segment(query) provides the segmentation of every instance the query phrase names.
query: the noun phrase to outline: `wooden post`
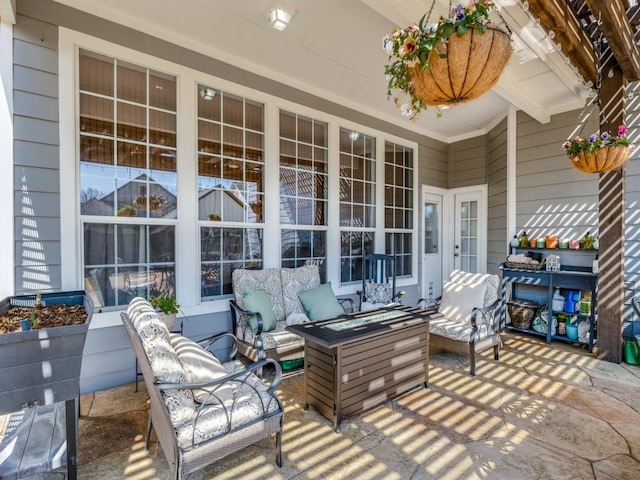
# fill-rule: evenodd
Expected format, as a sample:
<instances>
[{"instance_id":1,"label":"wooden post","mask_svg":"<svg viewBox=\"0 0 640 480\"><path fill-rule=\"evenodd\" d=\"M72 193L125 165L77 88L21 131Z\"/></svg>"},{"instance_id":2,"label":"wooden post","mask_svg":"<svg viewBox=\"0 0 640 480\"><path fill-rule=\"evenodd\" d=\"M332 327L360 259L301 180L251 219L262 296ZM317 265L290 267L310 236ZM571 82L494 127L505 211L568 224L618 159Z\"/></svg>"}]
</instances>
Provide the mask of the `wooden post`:
<instances>
[{"instance_id":1,"label":"wooden post","mask_svg":"<svg viewBox=\"0 0 640 480\"><path fill-rule=\"evenodd\" d=\"M624 287L625 233L625 166L620 169L600 174L599 181L599 251L597 343L598 358L620 364L622 360L622 342ZM602 78L600 92L600 132L608 131L615 136L619 125L625 124L625 95L626 80L616 60L611 58L602 69Z\"/></svg>"}]
</instances>

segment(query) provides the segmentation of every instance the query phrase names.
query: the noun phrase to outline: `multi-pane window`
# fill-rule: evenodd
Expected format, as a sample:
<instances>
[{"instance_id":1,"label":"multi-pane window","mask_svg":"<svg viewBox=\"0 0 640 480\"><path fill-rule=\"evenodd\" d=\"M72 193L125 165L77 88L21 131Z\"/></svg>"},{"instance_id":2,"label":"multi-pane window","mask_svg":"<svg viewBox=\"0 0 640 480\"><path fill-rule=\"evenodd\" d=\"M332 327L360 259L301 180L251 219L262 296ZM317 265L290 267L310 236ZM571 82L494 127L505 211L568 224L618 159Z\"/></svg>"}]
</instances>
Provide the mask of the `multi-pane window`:
<instances>
[{"instance_id":1,"label":"multi-pane window","mask_svg":"<svg viewBox=\"0 0 640 480\"><path fill-rule=\"evenodd\" d=\"M213 297L232 293L231 282L231 271L236 268L262 268L262 228L256 228L255 223L264 223L264 106L260 103L203 85L198 85L198 215L201 222L200 232L201 242L201 298Z\"/></svg>"},{"instance_id":2,"label":"multi-pane window","mask_svg":"<svg viewBox=\"0 0 640 480\"><path fill-rule=\"evenodd\" d=\"M414 171L413 158L413 149L385 141L385 191L384 195L385 229L385 246L386 254L396 254L396 275L401 276L410 276L412 272L412 248L414 207L413 200L414 195L413 182Z\"/></svg>"},{"instance_id":3,"label":"multi-pane window","mask_svg":"<svg viewBox=\"0 0 640 480\"><path fill-rule=\"evenodd\" d=\"M177 218L176 77L82 50L79 55L79 86L80 208L83 224L84 270L85 288L92 297L96 306L113 306L127 304L133 296L175 292L175 231L173 219Z\"/></svg>"},{"instance_id":4,"label":"multi-pane window","mask_svg":"<svg viewBox=\"0 0 640 480\"><path fill-rule=\"evenodd\" d=\"M280 140L279 144L280 154L280 212L282 256L281 266L291 268L313 263L319 266L322 281L326 281L326 237L328 194L328 128L326 123L292 113L280 111Z\"/></svg>"},{"instance_id":5,"label":"multi-pane window","mask_svg":"<svg viewBox=\"0 0 640 480\"><path fill-rule=\"evenodd\" d=\"M345 128L340 128L340 153L339 200L340 222L341 252L341 282L346 283L362 279L362 256L374 252L376 204L376 141L373 137Z\"/></svg>"}]
</instances>

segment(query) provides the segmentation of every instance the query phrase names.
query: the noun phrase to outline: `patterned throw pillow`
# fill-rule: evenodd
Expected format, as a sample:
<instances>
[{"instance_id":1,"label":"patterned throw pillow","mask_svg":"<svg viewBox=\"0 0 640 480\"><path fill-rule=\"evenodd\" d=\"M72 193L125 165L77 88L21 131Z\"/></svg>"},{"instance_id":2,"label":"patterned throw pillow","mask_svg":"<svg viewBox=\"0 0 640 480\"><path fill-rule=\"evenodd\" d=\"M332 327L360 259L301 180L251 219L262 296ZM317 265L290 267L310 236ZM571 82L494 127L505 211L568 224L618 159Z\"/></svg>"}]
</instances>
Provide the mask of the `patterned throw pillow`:
<instances>
[{"instance_id":1,"label":"patterned throw pillow","mask_svg":"<svg viewBox=\"0 0 640 480\"><path fill-rule=\"evenodd\" d=\"M392 299L391 284L387 283L370 283L365 285L365 295L367 303L390 303Z\"/></svg>"}]
</instances>

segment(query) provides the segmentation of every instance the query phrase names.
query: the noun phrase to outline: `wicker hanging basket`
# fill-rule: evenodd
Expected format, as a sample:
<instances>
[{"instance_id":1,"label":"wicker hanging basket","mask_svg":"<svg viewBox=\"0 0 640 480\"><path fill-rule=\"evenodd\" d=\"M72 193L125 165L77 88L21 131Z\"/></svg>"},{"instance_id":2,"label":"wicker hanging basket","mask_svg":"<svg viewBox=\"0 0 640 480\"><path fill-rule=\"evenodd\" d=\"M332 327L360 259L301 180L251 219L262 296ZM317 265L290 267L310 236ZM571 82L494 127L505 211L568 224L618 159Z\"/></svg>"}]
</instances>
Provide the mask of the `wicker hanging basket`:
<instances>
[{"instance_id":1,"label":"wicker hanging basket","mask_svg":"<svg viewBox=\"0 0 640 480\"><path fill-rule=\"evenodd\" d=\"M572 158L572 163L575 168L586 173L602 173L621 168L629 156L629 148L626 146L616 146L614 147L608 147L600 148L594 153L585 155L585 152L580 152L576 157Z\"/></svg>"},{"instance_id":2,"label":"wicker hanging basket","mask_svg":"<svg viewBox=\"0 0 640 480\"><path fill-rule=\"evenodd\" d=\"M419 65L410 69L413 93L428 105L435 106L467 102L479 97L486 92L496 83L512 53L512 49L509 34L495 27L488 27L485 34L471 29L461 36L454 33L446 41L439 41L437 51L447 55L444 59L434 52L430 59L430 68L426 71Z\"/></svg>"}]
</instances>

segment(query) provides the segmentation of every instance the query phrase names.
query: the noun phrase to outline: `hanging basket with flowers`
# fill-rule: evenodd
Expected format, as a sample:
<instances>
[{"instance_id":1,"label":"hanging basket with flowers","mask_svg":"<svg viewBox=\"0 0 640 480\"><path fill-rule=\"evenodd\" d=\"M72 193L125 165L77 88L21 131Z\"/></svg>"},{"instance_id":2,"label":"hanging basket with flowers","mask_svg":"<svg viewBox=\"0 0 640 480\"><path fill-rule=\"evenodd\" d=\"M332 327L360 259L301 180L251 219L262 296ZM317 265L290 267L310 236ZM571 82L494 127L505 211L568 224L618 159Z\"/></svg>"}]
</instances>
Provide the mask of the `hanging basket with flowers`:
<instances>
[{"instance_id":1,"label":"hanging basket with flowers","mask_svg":"<svg viewBox=\"0 0 640 480\"><path fill-rule=\"evenodd\" d=\"M473 0L465 7L459 4L451 9L447 17L441 17L438 23L428 25L428 14L423 17L418 24L401 30L396 30L383 38L383 47L388 54L390 62L385 67L388 84L387 93L401 109L402 114L414 120L426 107L463 103L477 98L488 91L498 80L512 53L510 32L490 23L489 12L495 6L491 0ZM409 102L402 103L403 96L409 96Z\"/></svg>"},{"instance_id":2,"label":"hanging basket with flowers","mask_svg":"<svg viewBox=\"0 0 640 480\"><path fill-rule=\"evenodd\" d=\"M628 129L623 125L618 126L618 134L614 137L608 132L603 132L599 135L595 133L584 139L579 136L575 136L570 140L565 142L562 147L571 160L572 165L577 169L586 173L602 173L621 168L635 147L627 137Z\"/></svg>"}]
</instances>

